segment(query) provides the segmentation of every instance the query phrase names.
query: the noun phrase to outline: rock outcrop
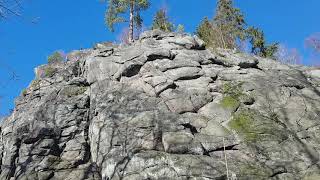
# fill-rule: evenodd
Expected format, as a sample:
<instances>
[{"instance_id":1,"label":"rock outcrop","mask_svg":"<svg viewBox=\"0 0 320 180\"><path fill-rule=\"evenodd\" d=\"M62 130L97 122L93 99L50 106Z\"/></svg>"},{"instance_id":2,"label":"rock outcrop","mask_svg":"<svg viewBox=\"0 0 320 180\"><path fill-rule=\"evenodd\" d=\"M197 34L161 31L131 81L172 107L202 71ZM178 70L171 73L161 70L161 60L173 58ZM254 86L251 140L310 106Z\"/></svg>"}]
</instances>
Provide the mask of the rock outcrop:
<instances>
[{"instance_id":1,"label":"rock outcrop","mask_svg":"<svg viewBox=\"0 0 320 180\"><path fill-rule=\"evenodd\" d=\"M1 125L0 152L0 180L6 180L125 180L170 179L179 180L240 179L320 179L320 159L320 70L299 66L289 66L270 60L225 50L219 50L213 53L206 49L202 40L187 35L149 31L144 33L138 41L129 46L118 46L110 44L98 44L94 48L70 53L66 62L44 65L36 68L36 78L16 101L16 106L11 116L4 119Z\"/></svg>"}]
</instances>

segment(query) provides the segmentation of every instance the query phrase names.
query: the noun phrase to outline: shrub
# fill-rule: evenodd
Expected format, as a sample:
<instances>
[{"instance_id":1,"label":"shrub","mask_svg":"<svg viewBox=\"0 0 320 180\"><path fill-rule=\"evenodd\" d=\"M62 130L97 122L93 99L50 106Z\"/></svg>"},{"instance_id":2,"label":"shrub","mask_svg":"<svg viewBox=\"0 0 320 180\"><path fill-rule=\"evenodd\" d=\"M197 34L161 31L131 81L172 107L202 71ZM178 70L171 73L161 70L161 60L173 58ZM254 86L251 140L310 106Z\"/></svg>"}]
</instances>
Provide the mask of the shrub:
<instances>
[{"instance_id":1,"label":"shrub","mask_svg":"<svg viewBox=\"0 0 320 180\"><path fill-rule=\"evenodd\" d=\"M153 20L153 23L151 29L159 29L166 32L172 32L174 29L174 25L170 22L165 9L159 9L161 10L157 11L155 16Z\"/></svg>"},{"instance_id":2,"label":"shrub","mask_svg":"<svg viewBox=\"0 0 320 180\"><path fill-rule=\"evenodd\" d=\"M25 89L23 89L21 94L23 95L21 96L26 96L27 94L27 90Z\"/></svg>"},{"instance_id":3,"label":"shrub","mask_svg":"<svg viewBox=\"0 0 320 180\"><path fill-rule=\"evenodd\" d=\"M44 69L45 77L52 77L57 71L58 70L50 66L49 66Z\"/></svg>"},{"instance_id":4,"label":"shrub","mask_svg":"<svg viewBox=\"0 0 320 180\"><path fill-rule=\"evenodd\" d=\"M32 88L33 87L36 87L40 85L40 80L38 79L34 79L31 83Z\"/></svg>"},{"instance_id":5,"label":"shrub","mask_svg":"<svg viewBox=\"0 0 320 180\"><path fill-rule=\"evenodd\" d=\"M51 64L59 63L64 61L64 58L61 52L55 51L57 52L55 52L51 55L48 57L48 63Z\"/></svg>"}]
</instances>

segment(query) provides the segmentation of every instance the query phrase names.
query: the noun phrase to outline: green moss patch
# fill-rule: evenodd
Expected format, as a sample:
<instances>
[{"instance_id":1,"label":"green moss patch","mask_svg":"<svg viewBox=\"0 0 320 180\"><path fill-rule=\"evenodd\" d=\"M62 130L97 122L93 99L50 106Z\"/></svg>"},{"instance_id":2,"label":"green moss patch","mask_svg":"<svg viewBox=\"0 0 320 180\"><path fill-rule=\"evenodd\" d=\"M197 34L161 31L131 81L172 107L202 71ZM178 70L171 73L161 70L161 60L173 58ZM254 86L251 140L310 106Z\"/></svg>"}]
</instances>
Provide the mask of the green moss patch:
<instances>
[{"instance_id":1,"label":"green moss patch","mask_svg":"<svg viewBox=\"0 0 320 180\"><path fill-rule=\"evenodd\" d=\"M270 116L269 118L264 117L257 112L256 111L247 109L248 110L242 110L234 114L232 119L231 120L228 124L228 125L231 129L235 131L248 143L253 143L267 141L276 141L280 142L288 138L288 134L287 133L279 123L279 122L272 120Z\"/></svg>"},{"instance_id":2,"label":"green moss patch","mask_svg":"<svg viewBox=\"0 0 320 180\"><path fill-rule=\"evenodd\" d=\"M250 163L247 163L243 164L239 164L239 172L240 170L239 178L245 178L252 179L250 178L259 179L267 179L272 174L271 170L269 170L260 166L261 165Z\"/></svg>"},{"instance_id":3,"label":"green moss patch","mask_svg":"<svg viewBox=\"0 0 320 180\"><path fill-rule=\"evenodd\" d=\"M259 132L259 130L255 128L254 124L254 118L252 113L246 111L242 111L242 112L235 114L232 120L228 124L230 128L234 130L239 134L244 137L245 140L250 142L255 141L257 140Z\"/></svg>"},{"instance_id":4,"label":"green moss patch","mask_svg":"<svg viewBox=\"0 0 320 180\"><path fill-rule=\"evenodd\" d=\"M223 108L235 110L240 106L240 99L244 94L242 91L241 87L242 83L237 83L235 84L231 83L227 83L223 85L222 92L224 95L223 99L220 102L220 103Z\"/></svg>"},{"instance_id":5,"label":"green moss patch","mask_svg":"<svg viewBox=\"0 0 320 180\"><path fill-rule=\"evenodd\" d=\"M239 107L240 103L241 102L237 99L233 97L228 95L229 96L224 96L220 103L223 108L230 109L234 110Z\"/></svg>"},{"instance_id":6,"label":"green moss patch","mask_svg":"<svg viewBox=\"0 0 320 180\"><path fill-rule=\"evenodd\" d=\"M68 97L72 97L77 96L84 93L87 89L87 87L79 87L75 86L72 86L64 88L61 92L62 95Z\"/></svg>"}]
</instances>

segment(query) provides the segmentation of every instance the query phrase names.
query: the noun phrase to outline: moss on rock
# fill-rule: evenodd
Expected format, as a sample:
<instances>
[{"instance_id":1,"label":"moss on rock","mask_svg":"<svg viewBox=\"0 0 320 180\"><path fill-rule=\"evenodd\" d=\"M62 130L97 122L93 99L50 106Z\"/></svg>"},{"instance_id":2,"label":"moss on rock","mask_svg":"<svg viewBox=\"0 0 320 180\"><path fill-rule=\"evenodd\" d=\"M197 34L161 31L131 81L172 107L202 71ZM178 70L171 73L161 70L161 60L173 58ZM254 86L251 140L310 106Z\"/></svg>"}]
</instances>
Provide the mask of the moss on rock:
<instances>
[{"instance_id":1,"label":"moss on rock","mask_svg":"<svg viewBox=\"0 0 320 180\"><path fill-rule=\"evenodd\" d=\"M230 82L223 85L222 92L224 95L223 99L220 102L220 103L223 108L235 110L240 106L240 100L241 96L244 96L244 94L242 91L241 87L242 83L238 83L234 84Z\"/></svg>"},{"instance_id":2,"label":"moss on rock","mask_svg":"<svg viewBox=\"0 0 320 180\"><path fill-rule=\"evenodd\" d=\"M228 96L224 96L220 103L223 108L230 109L234 110L239 107L240 103L241 102L237 99L231 96L227 95Z\"/></svg>"},{"instance_id":3,"label":"moss on rock","mask_svg":"<svg viewBox=\"0 0 320 180\"><path fill-rule=\"evenodd\" d=\"M255 128L254 124L254 119L253 114L247 111L241 111L241 112L234 115L232 119L228 124L230 128L234 130L239 134L244 137L245 140L248 141L256 141L258 137L259 131L258 133L258 129Z\"/></svg>"},{"instance_id":4,"label":"moss on rock","mask_svg":"<svg viewBox=\"0 0 320 180\"><path fill-rule=\"evenodd\" d=\"M72 97L77 96L84 93L87 89L87 87L69 86L71 87L68 87L64 88L61 92L62 95L68 97Z\"/></svg>"}]
</instances>

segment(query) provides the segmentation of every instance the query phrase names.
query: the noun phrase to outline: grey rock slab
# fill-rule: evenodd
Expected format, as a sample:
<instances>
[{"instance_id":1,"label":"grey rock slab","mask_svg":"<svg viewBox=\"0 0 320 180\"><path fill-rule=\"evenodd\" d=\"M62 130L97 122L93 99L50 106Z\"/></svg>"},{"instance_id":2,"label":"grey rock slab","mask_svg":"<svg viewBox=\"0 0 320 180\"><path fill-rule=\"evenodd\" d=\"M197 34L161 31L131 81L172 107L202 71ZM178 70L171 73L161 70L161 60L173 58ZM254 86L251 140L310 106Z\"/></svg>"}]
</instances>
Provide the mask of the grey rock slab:
<instances>
[{"instance_id":1,"label":"grey rock slab","mask_svg":"<svg viewBox=\"0 0 320 180\"><path fill-rule=\"evenodd\" d=\"M190 79L194 79L203 75L203 72L201 72L201 68L195 67L184 67L180 68L174 69L169 70L164 73L167 77L175 81L176 80Z\"/></svg>"}]
</instances>

